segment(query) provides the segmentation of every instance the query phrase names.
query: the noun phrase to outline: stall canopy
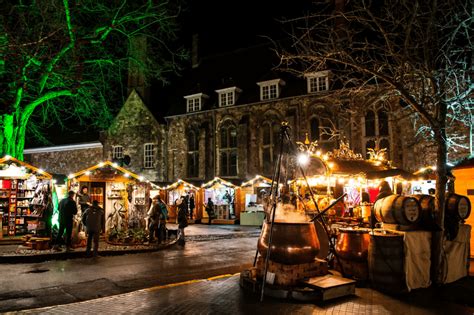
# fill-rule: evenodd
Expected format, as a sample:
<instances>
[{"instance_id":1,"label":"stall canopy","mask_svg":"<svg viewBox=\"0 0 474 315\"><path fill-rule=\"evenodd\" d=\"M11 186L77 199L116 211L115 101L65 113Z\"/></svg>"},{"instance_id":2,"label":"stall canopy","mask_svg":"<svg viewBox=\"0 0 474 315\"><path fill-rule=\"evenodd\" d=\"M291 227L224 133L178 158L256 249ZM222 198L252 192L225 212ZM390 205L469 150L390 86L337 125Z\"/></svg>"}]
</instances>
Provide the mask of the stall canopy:
<instances>
[{"instance_id":1,"label":"stall canopy","mask_svg":"<svg viewBox=\"0 0 474 315\"><path fill-rule=\"evenodd\" d=\"M266 187L270 187L272 180L266 177L260 175L256 175L254 178L242 183L241 187L245 187L257 185L257 186Z\"/></svg>"},{"instance_id":2,"label":"stall canopy","mask_svg":"<svg viewBox=\"0 0 474 315\"><path fill-rule=\"evenodd\" d=\"M220 186L225 186L231 188L237 188L237 186L230 182L222 179L218 177L215 177L215 178L208 182L202 185L202 188L207 189L211 189L216 188Z\"/></svg>"},{"instance_id":3,"label":"stall canopy","mask_svg":"<svg viewBox=\"0 0 474 315\"><path fill-rule=\"evenodd\" d=\"M96 165L72 174L68 175L68 179L75 179L79 181L89 181L93 171L106 167L114 168L122 173L119 175L124 177L124 179L128 179L133 178L139 181L145 181L145 178L127 170L116 163L109 161L104 161L106 162L101 162ZM110 180L114 180L117 178L110 178ZM117 173L113 175L118 175Z\"/></svg>"},{"instance_id":4,"label":"stall canopy","mask_svg":"<svg viewBox=\"0 0 474 315\"><path fill-rule=\"evenodd\" d=\"M39 168L37 168L29 164L7 155L0 159L0 163L8 166L0 171L0 177L9 177L13 178L18 177L25 177L32 175L36 175L36 177L46 179L52 179L53 177L52 175Z\"/></svg>"},{"instance_id":5,"label":"stall canopy","mask_svg":"<svg viewBox=\"0 0 474 315\"><path fill-rule=\"evenodd\" d=\"M198 190L199 188L190 183L185 181L181 179L178 179L176 182L165 187L164 189L168 190L172 190L176 189L181 186L185 186L184 187L189 189Z\"/></svg>"}]
</instances>

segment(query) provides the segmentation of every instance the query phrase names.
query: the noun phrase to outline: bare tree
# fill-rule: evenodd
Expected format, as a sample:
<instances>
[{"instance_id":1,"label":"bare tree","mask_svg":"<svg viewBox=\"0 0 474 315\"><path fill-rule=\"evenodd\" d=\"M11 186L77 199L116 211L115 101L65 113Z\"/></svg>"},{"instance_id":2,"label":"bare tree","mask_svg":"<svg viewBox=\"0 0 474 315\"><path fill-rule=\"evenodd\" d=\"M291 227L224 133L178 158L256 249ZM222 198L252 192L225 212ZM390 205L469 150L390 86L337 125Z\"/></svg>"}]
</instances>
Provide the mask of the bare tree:
<instances>
[{"instance_id":1,"label":"bare tree","mask_svg":"<svg viewBox=\"0 0 474 315\"><path fill-rule=\"evenodd\" d=\"M59 1L50 0L38 1L3 1L0 12L0 156L7 154L22 159L27 129L34 137L42 137L38 126L47 124L53 120L61 122L68 118L105 128L111 119L111 108L122 102L127 71L130 65L135 69L140 68L145 77L163 79L166 73L175 71L177 66L176 60L184 56L183 51L168 46L176 36L176 15L181 11L176 2L115 0L105 1L86 0L78 1L67 0ZM133 45L137 38L148 43L149 49L144 56L142 46Z\"/></svg>"},{"instance_id":2,"label":"bare tree","mask_svg":"<svg viewBox=\"0 0 474 315\"><path fill-rule=\"evenodd\" d=\"M440 227L444 225L444 209L447 178L447 147L456 145L456 138L450 138L446 131L451 125L461 123L472 124L473 99L472 62L472 5L470 0L423 1L419 0L393 0L379 1L363 0L349 1L338 0L328 6L326 1L315 5L315 13L290 21L294 42L292 47L281 53L282 65L302 72L322 70L334 67L337 77L345 81L345 86L384 85L406 106L411 109L420 132L434 140L437 146L437 179L436 202L439 213L438 219ZM433 276L436 281L441 281L440 270L443 232L439 232L433 239L435 250L435 260L432 267L438 274ZM462 140L465 135L456 134L457 140Z\"/></svg>"}]
</instances>

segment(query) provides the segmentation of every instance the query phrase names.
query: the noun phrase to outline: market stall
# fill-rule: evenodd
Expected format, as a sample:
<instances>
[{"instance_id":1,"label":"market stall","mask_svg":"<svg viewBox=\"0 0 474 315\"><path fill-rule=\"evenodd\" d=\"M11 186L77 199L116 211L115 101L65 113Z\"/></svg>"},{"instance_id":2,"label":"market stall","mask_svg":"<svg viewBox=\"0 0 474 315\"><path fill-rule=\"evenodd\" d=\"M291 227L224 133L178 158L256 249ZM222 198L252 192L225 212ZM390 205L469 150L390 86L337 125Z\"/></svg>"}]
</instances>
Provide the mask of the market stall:
<instances>
[{"instance_id":1,"label":"market stall","mask_svg":"<svg viewBox=\"0 0 474 315\"><path fill-rule=\"evenodd\" d=\"M202 185L201 196L202 194L204 204L202 206L203 210L210 199L214 204L215 222L221 223L234 224L240 216L240 204L235 201L240 199L240 189L230 182L217 177L212 180ZM208 222L209 218L207 212L203 211L203 221Z\"/></svg>"},{"instance_id":2,"label":"market stall","mask_svg":"<svg viewBox=\"0 0 474 315\"><path fill-rule=\"evenodd\" d=\"M53 185L52 176L43 170L9 156L5 156L0 161L0 216L2 216L0 237L11 237L28 235L43 236L49 239L51 232L51 222L55 206L53 204Z\"/></svg>"},{"instance_id":3,"label":"market stall","mask_svg":"<svg viewBox=\"0 0 474 315\"><path fill-rule=\"evenodd\" d=\"M258 226L262 225L264 219L263 196L269 195L272 181L270 179L260 175L255 176L257 177L243 183L240 188L241 189L239 202L242 206L243 210L240 214L240 225L254 225Z\"/></svg>"},{"instance_id":4,"label":"market stall","mask_svg":"<svg viewBox=\"0 0 474 315\"><path fill-rule=\"evenodd\" d=\"M75 191L78 204L79 217L83 210L80 204L81 195L88 193L91 204L95 199L104 210L104 217L102 231L108 234L125 230L129 228L144 229L146 214L150 206L150 191L153 185L143 177L129 171L115 163L109 161L105 161L91 167L68 176L68 185L69 189Z\"/></svg>"},{"instance_id":5,"label":"market stall","mask_svg":"<svg viewBox=\"0 0 474 315\"><path fill-rule=\"evenodd\" d=\"M191 223L202 218L202 209L197 205L202 204L202 200L199 192L199 188L190 183L180 179L178 179L174 184L169 185L164 188L166 197L165 200L168 206L169 210L169 216L168 218L169 222L177 222L177 204L182 196L185 198L188 205L188 212L190 216L190 221ZM192 207L192 199L194 200L194 204L195 208L193 209L190 208L190 203ZM192 219L191 216L191 211L192 212Z\"/></svg>"}]
</instances>

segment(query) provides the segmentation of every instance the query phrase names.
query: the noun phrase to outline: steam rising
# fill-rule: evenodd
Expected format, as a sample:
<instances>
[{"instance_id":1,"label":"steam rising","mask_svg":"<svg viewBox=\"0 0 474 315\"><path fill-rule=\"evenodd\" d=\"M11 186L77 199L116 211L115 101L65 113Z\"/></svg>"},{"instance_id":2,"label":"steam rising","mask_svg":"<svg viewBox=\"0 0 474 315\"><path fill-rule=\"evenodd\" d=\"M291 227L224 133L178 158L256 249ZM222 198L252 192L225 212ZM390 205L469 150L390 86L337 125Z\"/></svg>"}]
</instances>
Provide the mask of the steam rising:
<instances>
[{"instance_id":1,"label":"steam rising","mask_svg":"<svg viewBox=\"0 0 474 315\"><path fill-rule=\"evenodd\" d=\"M304 212L297 211L295 207L291 204L285 203L287 204L279 203L278 203L276 208L275 221L275 222L286 223L304 223L309 221L304 213Z\"/></svg>"}]
</instances>

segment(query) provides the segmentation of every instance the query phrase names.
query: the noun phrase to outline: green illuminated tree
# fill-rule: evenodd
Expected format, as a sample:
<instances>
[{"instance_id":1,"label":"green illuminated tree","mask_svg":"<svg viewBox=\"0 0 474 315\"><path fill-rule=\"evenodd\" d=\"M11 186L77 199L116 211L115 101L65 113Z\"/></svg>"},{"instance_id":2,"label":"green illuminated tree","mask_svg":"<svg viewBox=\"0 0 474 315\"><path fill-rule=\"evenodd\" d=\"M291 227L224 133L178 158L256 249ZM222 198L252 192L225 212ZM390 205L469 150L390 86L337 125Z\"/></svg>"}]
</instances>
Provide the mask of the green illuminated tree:
<instances>
[{"instance_id":1,"label":"green illuminated tree","mask_svg":"<svg viewBox=\"0 0 474 315\"><path fill-rule=\"evenodd\" d=\"M104 127L111 121L111 109L121 104L125 93L125 80L129 67L142 73L146 85L151 78L163 80L167 72L177 71L177 61L186 56L182 50L170 48L176 36L176 19L181 9L178 5L165 1L99 0L50 0L38 1L32 0L18 1L10 0L0 6L0 156L7 154L22 159L27 130L36 137L41 137L40 128L55 120L61 123L72 121ZM146 54L139 52L147 45Z\"/></svg>"},{"instance_id":2,"label":"green illuminated tree","mask_svg":"<svg viewBox=\"0 0 474 315\"><path fill-rule=\"evenodd\" d=\"M437 209L444 209L447 178L447 147L455 145L455 137L449 138L449 128L457 124L472 126L473 101L472 60L473 49L472 34L473 18L471 1L467 0L426 1L416 0L398 0L374 1L368 0L346 1L336 0L327 8L328 1L323 1L315 6L315 13L291 21L294 44L291 48L281 54L282 63L291 69L304 72L337 68L337 77L352 87L367 85L382 85L390 89L412 113L420 132L434 141L437 147L437 184L436 197ZM443 232L432 237L435 247L434 272L439 273L433 278L440 281ZM444 210L439 210L438 222L439 226L444 226ZM467 139L468 135L457 135Z\"/></svg>"}]
</instances>

